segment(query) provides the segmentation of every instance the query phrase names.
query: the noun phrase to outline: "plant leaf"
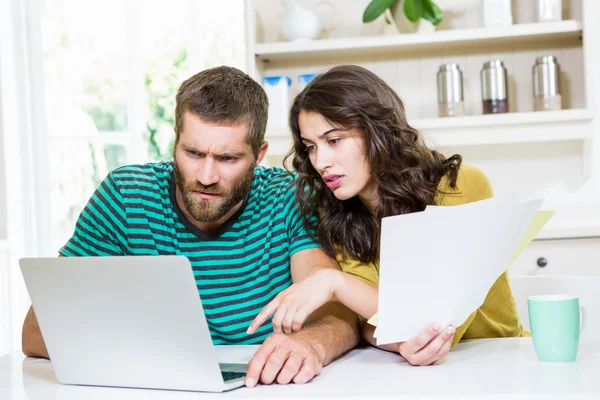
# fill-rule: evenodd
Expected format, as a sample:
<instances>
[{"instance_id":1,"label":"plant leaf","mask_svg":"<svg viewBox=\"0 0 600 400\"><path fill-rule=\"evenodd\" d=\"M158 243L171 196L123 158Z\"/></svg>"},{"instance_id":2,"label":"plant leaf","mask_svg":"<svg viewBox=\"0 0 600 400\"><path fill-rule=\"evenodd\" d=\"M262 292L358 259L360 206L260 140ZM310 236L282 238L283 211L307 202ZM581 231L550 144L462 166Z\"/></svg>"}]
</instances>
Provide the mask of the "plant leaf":
<instances>
[{"instance_id":1,"label":"plant leaf","mask_svg":"<svg viewBox=\"0 0 600 400\"><path fill-rule=\"evenodd\" d=\"M421 18L423 7L423 0L404 0L403 8L406 16L409 21L413 22L417 22Z\"/></svg>"},{"instance_id":2,"label":"plant leaf","mask_svg":"<svg viewBox=\"0 0 600 400\"><path fill-rule=\"evenodd\" d=\"M379 17L379 16L385 12L385 10L392 6L397 0L372 0L369 4L365 10L363 14L363 23L368 23L373 21Z\"/></svg>"},{"instance_id":3,"label":"plant leaf","mask_svg":"<svg viewBox=\"0 0 600 400\"><path fill-rule=\"evenodd\" d=\"M443 13L441 9L431 0L424 0L423 5L423 10L421 15L423 19L430 21L434 25L438 25L442 21L443 17Z\"/></svg>"}]
</instances>

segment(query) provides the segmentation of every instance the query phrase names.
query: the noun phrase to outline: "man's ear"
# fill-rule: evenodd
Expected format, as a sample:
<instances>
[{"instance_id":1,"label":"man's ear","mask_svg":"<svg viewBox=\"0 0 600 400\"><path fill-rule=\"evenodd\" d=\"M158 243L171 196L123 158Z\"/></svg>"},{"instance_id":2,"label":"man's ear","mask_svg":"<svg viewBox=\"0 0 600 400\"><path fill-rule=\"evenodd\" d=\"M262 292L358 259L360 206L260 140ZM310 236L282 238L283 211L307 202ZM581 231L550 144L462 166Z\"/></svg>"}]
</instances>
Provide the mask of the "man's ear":
<instances>
[{"instance_id":1,"label":"man's ear","mask_svg":"<svg viewBox=\"0 0 600 400\"><path fill-rule=\"evenodd\" d=\"M177 145L177 144L179 140L179 135L177 131L175 126L174 125L173 129L175 137L174 142L173 148L174 147Z\"/></svg>"},{"instance_id":2,"label":"man's ear","mask_svg":"<svg viewBox=\"0 0 600 400\"><path fill-rule=\"evenodd\" d=\"M269 145L267 141L264 141L261 145L258 152L256 165L257 164L258 166L263 160L266 155L268 148Z\"/></svg>"}]
</instances>

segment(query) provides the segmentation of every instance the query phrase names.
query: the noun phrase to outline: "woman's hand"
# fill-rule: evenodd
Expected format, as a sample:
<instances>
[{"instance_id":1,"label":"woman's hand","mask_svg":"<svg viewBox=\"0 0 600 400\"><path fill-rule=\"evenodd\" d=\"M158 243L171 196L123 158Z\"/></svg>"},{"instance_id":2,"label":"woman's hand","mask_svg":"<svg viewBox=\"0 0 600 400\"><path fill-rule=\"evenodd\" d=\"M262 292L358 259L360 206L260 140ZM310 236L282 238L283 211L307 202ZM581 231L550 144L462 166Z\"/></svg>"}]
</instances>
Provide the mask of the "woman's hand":
<instances>
[{"instance_id":1,"label":"woman's hand","mask_svg":"<svg viewBox=\"0 0 600 400\"><path fill-rule=\"evenodd\" d=\"M443 358L449 351L454 338L455 330L454 326L449 326L440 331L440 324L435 324L416 337L408 341L400 343L398 347L398 351L411 365L422 366L430 365Z\"/></svg>"},{"instance_id":2,"label":"woman's hand","mask_svg":"<svg viewBox=\"0 0 600 400\"><path fill-rule=\"evenodd\" d=\"M334 296L336 287L343 281L343 276L341 271L332 269L322 269L300 282L294 284L280 293L269 303L260 312L253 321L247 331L248 334L252 334L267 320L269 316L274 314L272 321L274 333L282 333L289 334L299 331L307 317L313 312L327 302Z\"/></svg>"}]
</instances>

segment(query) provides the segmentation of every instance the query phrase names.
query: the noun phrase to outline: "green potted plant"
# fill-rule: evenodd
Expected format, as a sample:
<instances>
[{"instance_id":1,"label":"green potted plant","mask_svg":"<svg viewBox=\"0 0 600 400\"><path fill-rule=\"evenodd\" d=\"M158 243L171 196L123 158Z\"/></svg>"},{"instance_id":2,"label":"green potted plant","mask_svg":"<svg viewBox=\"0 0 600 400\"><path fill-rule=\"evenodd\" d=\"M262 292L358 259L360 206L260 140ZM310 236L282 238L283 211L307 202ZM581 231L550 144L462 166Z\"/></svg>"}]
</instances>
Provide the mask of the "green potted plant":
<instances>
[{"instance_id":1,"label":"green potted plant","mask_svg":"<svg viewBox=\"0 0 600 400\"><path fill-rule=\"evenodd\" d=\"M372 0L368 5L363 14L363 22L366 23L372 22L389 9L393 20L399 32L404 33L429 32L434 31L436 26L443 20L443 11L431 0Z\"/></svg>"}]
</instances>

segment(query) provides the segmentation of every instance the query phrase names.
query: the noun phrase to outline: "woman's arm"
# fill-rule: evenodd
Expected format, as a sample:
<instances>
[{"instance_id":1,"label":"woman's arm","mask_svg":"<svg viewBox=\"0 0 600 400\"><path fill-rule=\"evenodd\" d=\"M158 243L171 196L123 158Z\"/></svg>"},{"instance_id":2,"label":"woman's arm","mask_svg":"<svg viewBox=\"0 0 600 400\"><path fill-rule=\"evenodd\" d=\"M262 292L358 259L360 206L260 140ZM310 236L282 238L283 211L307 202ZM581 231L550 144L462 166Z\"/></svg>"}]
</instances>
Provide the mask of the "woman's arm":
<instances>
[{"instance_id":1,"label":"woman's arm","mask_svg":"<svg viewBox=\"0 0 600 400\"><path fill-rule=\"evenodd\" d=\"M322 269L278 294L256 317L248 329L248 334L252 333L267 320L269 316L274 315L272 321L274 332L278 333L282 332L288 334L300 330L304 322L310 314L329 301L334 300L338 301L351 310L368 319L377 312L378 302L378 289L356 277L335 269Z\"/></svg>"},{"instance_id":2,"label":"woman's arm","mask_svg":"<svg viewBox=\"0 0 600 400\"><path fill-rule=\"evenodd\" d=\"M339 271L332 271L332 280L335 282L333 290L334 298L364 318L367 319L371 318L378 311L378 288L365 282L359 278L353 275Z\"/></svg>"},{"instance_id":3,"label":"woman's arm","mask_svg":"<svg viewBox=\"0 0 600 400\"><path fill-rule=\"evenodd\" d=\"M399 352L399 347L402 342L392 343L393 344L378 345L376 340L373 336L376 327L366 322L363 322L361 326L361 332L362 336L367 342L373 346L380 348L380 349L392 352Z\"/></svg>"}]
</instances>

